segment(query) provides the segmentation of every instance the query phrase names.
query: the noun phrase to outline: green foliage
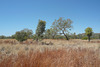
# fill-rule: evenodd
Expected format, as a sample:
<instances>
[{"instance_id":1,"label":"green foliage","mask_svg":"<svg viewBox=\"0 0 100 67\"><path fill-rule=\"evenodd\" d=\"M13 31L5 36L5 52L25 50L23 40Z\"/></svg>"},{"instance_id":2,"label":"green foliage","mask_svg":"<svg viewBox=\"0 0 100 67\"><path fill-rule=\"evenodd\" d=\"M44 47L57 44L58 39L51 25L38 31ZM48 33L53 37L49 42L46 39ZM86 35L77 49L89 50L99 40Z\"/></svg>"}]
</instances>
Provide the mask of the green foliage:
<instances>
[{"instance_id":1,"label":"green foliage","mask_svg":"<svg viewBox=\"0 0 100 67\"><path fill-rule=\"evenodd\" d=\"M12 36L17 40L21 42L26 40L30 38L31 37L33 33L32 30L26 29L19 31L15 33L16 34Z\"/></svg>"},{"instance_id":2,"label":"green foliage","mask_svg":"<svg viewBox=\"0 0 100 67\"><path fill-rule=\"evenodd\" d=\"M88 37L89 42L90 40L90 36L92 36L92 31L93 33L92 28L89 27L85 29L85 33Z\"/></svg>"},{"instance_id":3,"label":"green foliage","mask_svg":"<svg viewBox=\"0 0 100 67\"><path fill-rule=\"evenodd\" d=\"M99 40L100 38L100 33L99 35Z\"/></svg>"},{"instance_id":4,"label":"green foliage","mask_svg":"<svg viewBox=\"0 0 100 67\"><path fill-rule=\"evenodd\" d=\"M82 40L87 40L89 38L87 37L83 37Z\"/></svg>"},{"instance_id":5,"label":"green foliage","mask_svg":"<svg viewBox=\"0 0 100 67\"><path fill-rule=\"evenodd\" d=\"M11 38L14 39L15 39L15 35L12 35Z\"/></svg>"},{"instance_id":6,"label":"green foliage","mask_svg":"<svg viewBox=\"0 0 100 67\"><path fill-rule=\"evenodd\" d=\"M25 32L26 32L27 36L28 40L29 39L33 36L33 31L29 29L26 28L20 31Z\"/></svg>"},{"instance_id":7,"label":"green foliage","mask_svg":"<svg viewBox=\"0 0 100 67\"><path fill-rule=\"evenodd\" d=\"M5 36L3 34L1 37L0 35L0 39L5 39Z\"/></svg>"},{"instance_id":8,"label":"green foliage","mask_svg":"<svg viewBox=\"0 0 100 67\"><path fill-rule=\"evenodd\" d=\"M45 32L44 38L49 39L51 38L51 34L50 29L47 29Z\"/></svg>"},{"instance_id":9,"label":"green foliage","mask_svg":"<svg viewBox=\"0 0 100 67\"><path fill-rule=\"evenodd\" d=\"M47 39L51 38L54 39L57 34L57 29L53 28L49 28L51 29L47 29L45 32L45 38L49 38Z\"/></svg>"},{"instance_id":10,"label":"green foliage","mask_svg":"<svg viewBox=\"0 0 100 67\"><path fill-rule=\"evenodd\" d=\"M73 33L72 33L68 36L72 39L77 39L78 37L75 32ZM67 35L68 35L68 34L67 33Z\"/></svg>"},{"instance_id":11,"label":"green foliage","mask_svg":"<svg viewBox=\"0 0 100 67\"><path fill-rule=\"evenodd\" d=\"M55 38L58 39L64 39L64 36L58 35L57 34Z\"/></svg>"},{"instance_id":12,"label":"green foliage","mask_svg":"<svg viewBox=\"0 0 100 67\"><path fill-rule=\"evenodd\" d=\"M1 34L0 39L11 39L11 36L6 36L2 35Z\"/></svg>"},{"instance_id":13,"label":"green foliage","mask_svg":"<svg viewBox=\"0 0 100 67\"><path fill-rule=\"evenodd\" d=\"M37 38L36 34L34 34L33 37L34 40L38 39Z\"/></svg>"},{"instance_id":14,"label":"green foliage","mask_svg":"<svg viewBox=\"0 0 100 67\"><path fill-rule=\"evenodd\" d=\"M68 31L71 30L72 26L72 21L69 19L65 19L61 17L59 19L54 21L52 25L52 27L56 28L58 31L59 32L62 34L64 34L64 36L65 36L67 40L69 40L68 36L65 34L70 32Z\"/></svg>"},{"instance_id":15,"label":"green foliage","mask_svg":"<svg viewBox=\"0 0 100 67\"><path fill-rule=\"evenodd\" d=\"M73 35L74 39L78 38L77 37L75 31Z\"/></svg>"},{"instance_id":16,"label":"green foliage","mask_svg":"<svg viewBox=\"0 0 100 67\"><path fill-rule=\"evenodd\" d=\"M19 32L16 32L15 37L15 39L21 42L25 40L27 40L27 36L26 32L21 32L23 31Z\"/></svg>"},{"instance_id":17,"label":"green foliage","mask_svg":"<svg viewBox=\"0 0 100 67\"><path fill-rule=\"evenodd\" d=\"M82 37L82 34L78 34L77 37L79 39L83 38Z\"/></svg>"},{"instance_id":18,"label":"green foliage","mask_svg":"<svg viewBox=\"0 0 100 67\"><path fill-rule=\"evenodd\" d=\"M88 36L92 36L92 28L89 27L85 29L85 34Z\"/></svg>"},{"instance_id":19,"label":"green foliage","mask_svg":"<svg viewBox=\"0 0 100 67\"><path fill-rule=\"evenodd\" d=\"M40 39L43 38L43 34L45 30L46 22L41 20L40 19L36 30L36 35L38 38L36 39Z\"/></svg>"},{"instance_id":20,"label":"green foliage","mask_svg":"<svg viewBox=\"0 0 100 67\"><path fill-rule=\"evenodd\" d=\"M51 38L52 36L53 40L58 33L58 31L56 27L52 27L51 29L50 27Z\"/></svg>"}]
</instances>

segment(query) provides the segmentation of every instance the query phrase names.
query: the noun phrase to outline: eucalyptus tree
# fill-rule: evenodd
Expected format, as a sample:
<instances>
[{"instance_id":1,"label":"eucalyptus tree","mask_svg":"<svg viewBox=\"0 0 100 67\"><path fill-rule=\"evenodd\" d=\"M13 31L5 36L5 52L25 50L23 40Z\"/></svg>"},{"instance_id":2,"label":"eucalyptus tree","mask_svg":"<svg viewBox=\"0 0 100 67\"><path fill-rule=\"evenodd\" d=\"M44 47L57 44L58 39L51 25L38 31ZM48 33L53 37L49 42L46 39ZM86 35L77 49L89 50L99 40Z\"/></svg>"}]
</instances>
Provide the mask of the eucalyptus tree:
<instances>
[{"instance_id":1,"label":"eucalyptus tree","mask_svg":"<svg viewBox=\"0 0 100 67\"><path fill-rule=\"evenodd\" d=\"M72 23L73 23L71 19L65 19L61 17L59 19L54 21L52 25L52 27L57 29L59 33L64 35L67 40L69 40L69 39L67 35L68 32L69 34L69 32L72 28Z\"/></svg>"}]
</instances>

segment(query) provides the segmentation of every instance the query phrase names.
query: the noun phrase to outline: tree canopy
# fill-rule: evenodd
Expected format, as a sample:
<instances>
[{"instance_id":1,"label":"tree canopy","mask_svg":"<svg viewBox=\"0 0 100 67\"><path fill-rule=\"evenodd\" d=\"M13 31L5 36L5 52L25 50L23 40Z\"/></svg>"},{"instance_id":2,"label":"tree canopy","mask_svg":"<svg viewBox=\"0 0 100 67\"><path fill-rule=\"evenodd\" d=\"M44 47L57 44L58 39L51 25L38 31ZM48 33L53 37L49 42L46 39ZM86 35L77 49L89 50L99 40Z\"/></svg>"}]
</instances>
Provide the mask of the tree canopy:
<instances>
[{"instance_id":1,"label":"tree canopy","mask_svg":"<svg viewBox=\"0 0 100 67\"><path fill-rule=\"evenodd\" d=\"M39 22L36 30L36 34L38 39L43 37L43 32L44 34L46 22L45 21L39 20Z\"/></svg>"},{"instance_id":2,"label":"tree canopy","mask_svg":"<svg viewBox=\"0 0 100 67\"><path fill-rule=\"evenodd\" d=\"M26 40L30 38L32 36L33 32L32 30L27 29L23 29L23 30L16 32L15 35L11 36L13 37L17 40L21 42Z\"/></svg>"},{"instance_id":3,"label":"tree canopy","mask_svg":"<svg viewBox=\"0 0 100 67\"><path fill-rule=\"evenodd\" d=\"M92 32L93 32L92 28L89 27L85 29L85 33L88 37L89 42L90 40L90 36L92 36Z\"/></svg>"},{"instance_id":4,"label":"tree canopy","mask_svg":"<svg viewBox=\"0 0 100 67\"><path fill-rule=\"evenodd\" d=\"M65 19L61 17L59 19L54 21L52 25L52 27L54 27L58 30L60 34L64 34L64 36L65 36L67 40L69 40L68 36L65 34L69 32L70 29L71 31L72 25L72 20L68 19Z\"/></svg>"}]
</instances>

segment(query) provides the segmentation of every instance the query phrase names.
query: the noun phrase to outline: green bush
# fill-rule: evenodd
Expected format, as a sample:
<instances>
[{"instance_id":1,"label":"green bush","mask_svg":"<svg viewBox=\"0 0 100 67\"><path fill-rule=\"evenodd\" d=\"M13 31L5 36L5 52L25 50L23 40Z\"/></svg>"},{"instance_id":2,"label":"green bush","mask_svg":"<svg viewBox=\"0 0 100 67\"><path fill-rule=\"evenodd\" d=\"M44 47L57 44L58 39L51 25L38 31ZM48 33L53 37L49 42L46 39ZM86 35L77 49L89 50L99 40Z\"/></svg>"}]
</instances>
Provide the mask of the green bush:
<instances>
[{"instance_id":1,"label":"green bush","mask_svg":"<svg viewBox=\"0 0 100 67\"><path fill-rule=\"evenodd\" d=\"M15 33L16 34L12 36L17 40L21 42L31 38L33 32L32 31L28 29L24 29L24 30L19 31Z\"/></svg>"},{"instance_id":2,"label":"green bush","mask_svg":"<svg viewBox=\"0 0 100 67\"><path fill-rule=\"evenodd\" d=\"M89 38L87 37L83 37L82 40L87 40Z\"/></svg>"},{"instance_id":3,"label":"green bush","mask_svg":"<svg viewBox=\"0 0 100 67\"><path fill-rule=\"evenodd\" d=\"M25 32L16 32L15 37L15 39L21 42L27 40L27 33Z\"/></svg>"}]
</instances>

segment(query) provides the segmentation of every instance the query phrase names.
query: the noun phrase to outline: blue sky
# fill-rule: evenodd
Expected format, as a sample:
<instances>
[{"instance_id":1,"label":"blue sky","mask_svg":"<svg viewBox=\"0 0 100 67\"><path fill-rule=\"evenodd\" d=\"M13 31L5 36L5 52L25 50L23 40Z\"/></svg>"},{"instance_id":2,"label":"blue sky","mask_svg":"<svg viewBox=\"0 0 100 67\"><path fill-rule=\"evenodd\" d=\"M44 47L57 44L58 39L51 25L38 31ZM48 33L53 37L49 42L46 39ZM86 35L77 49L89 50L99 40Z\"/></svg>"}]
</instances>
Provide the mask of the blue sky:
<instances>
[{"instance_id":1,"label":"blue sky","mask_svg":"<svg viewBox=\"0 0 100 67\"><path fill-rule=\"evenodd\" d=\"M25 28L32 29L34 33L35 33L35 32L38 22L39 19L43 20L47 22L46 27L46 29L50 28L51 25L54 20L59 18L60 17L64 17L66 19L70 18L73 22L73 28L71 32L71 33L76 32L77 34L80 33L84 33L85 28L90 27L92 27L94 32L96 33L100 33L100 0L0 0L0 35L4 35L8 36L12 35L17 31L19 31Z\"/></svg>"}]
</instances>

